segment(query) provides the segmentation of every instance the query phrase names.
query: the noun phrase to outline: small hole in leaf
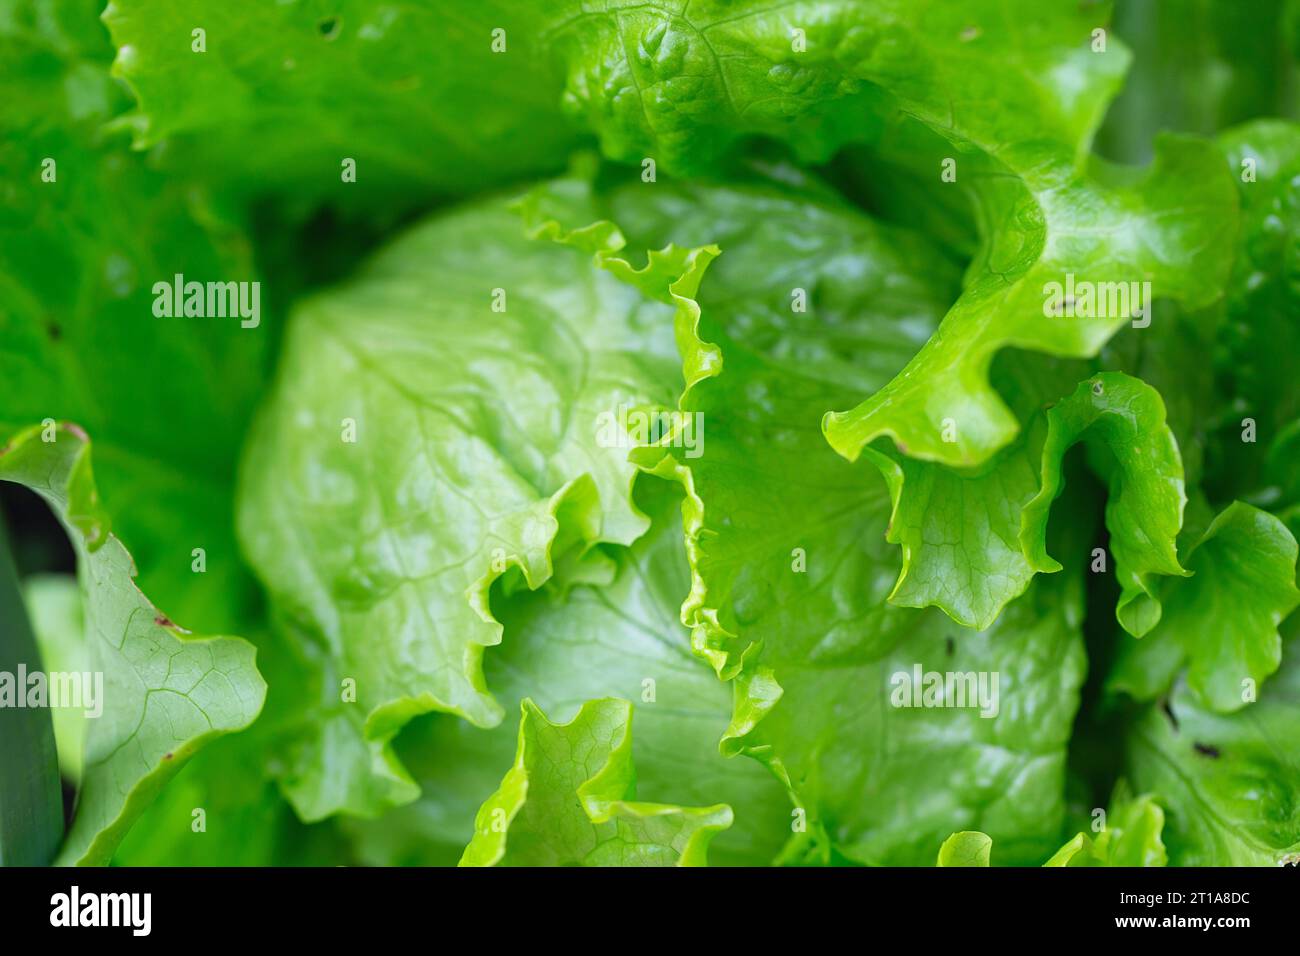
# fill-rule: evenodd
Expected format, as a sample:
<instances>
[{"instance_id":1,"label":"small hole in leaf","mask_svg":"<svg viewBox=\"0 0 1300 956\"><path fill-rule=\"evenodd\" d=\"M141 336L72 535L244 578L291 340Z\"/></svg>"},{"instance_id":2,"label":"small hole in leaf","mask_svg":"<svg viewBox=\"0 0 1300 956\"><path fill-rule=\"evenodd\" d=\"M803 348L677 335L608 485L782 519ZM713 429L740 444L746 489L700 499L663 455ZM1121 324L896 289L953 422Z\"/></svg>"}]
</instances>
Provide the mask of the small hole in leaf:
<instances>
[{"instance_id":1,"label":"small hole in leaf","mask_svg":"<svg viewBox=\"0 0 1300 956\"><path fill-rule=\"evenodd\" d=\"M334 40L338 35L340 27L340 21L338 17L327 17L318 22L318 30L320 34L325 40Z\"/></svg>"}]
</instances>

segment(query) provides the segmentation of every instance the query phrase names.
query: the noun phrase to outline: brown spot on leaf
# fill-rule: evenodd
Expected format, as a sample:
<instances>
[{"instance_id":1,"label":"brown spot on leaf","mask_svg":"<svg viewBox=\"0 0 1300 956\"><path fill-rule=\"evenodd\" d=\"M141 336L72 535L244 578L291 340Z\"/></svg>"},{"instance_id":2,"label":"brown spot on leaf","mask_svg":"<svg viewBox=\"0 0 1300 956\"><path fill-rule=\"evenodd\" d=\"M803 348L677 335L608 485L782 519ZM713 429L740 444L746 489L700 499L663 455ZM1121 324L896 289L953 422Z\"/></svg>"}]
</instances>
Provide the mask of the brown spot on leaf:
<instances>
[{"instance_id":1,"label":"brown spot on leaf","mask_svg":"<svg viewBox=\"0 0 1300 956\"><path fill-rule=\"evenodd\" d=\"M1195 742L1194 747L1197 752L1205 756L1215 759L1220 758L1220 752L1218 748L1211 745Z\"/></svg>"},{"instance_id":2,"label":"brown spot on leaf","mask_svg":"<svg viewBox=\"0 0 1300 956\"><path fill-rule=\"evenodd\" d=\"M175 627L174 623L165 615L161 613L156 615L154 623L158 626L165 627Z\"/></svg>"}]
</instances>

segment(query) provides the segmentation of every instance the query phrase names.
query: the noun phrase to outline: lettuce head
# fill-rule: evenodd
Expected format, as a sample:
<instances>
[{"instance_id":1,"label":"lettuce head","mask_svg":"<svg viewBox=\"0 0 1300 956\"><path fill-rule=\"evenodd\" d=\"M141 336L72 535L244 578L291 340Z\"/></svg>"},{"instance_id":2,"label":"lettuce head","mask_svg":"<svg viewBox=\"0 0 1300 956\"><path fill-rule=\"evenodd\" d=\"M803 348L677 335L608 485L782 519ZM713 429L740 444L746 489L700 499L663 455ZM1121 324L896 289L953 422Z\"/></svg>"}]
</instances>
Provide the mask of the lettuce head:
<instances>
[{"instance_id":1,"label":"lettuce head","mask_svg":"<svg viewBox=\"0 0 1300 956\"><path fill-rule=\"evenodd\" d=\"M1288 2L986 0L696 0L659 3L111 0L0 0L0 509L8 529L0 538L0 864L500 866L1276 866L1300 855L1300 378L1300 7Z\"/></svg>"}]
</instances>

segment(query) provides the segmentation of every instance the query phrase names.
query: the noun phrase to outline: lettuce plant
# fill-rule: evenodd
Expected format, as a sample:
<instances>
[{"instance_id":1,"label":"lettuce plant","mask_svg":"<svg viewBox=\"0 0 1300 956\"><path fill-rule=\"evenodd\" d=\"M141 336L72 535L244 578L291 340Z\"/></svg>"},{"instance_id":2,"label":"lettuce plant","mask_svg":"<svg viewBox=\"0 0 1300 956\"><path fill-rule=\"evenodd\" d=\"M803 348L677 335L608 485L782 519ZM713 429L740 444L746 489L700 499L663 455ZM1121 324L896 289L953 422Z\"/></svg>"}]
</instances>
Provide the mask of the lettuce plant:
<instances>
[{"instance_id":1,"label":"lettuce plant","mask_svg":"<svg viewBox=\"0 0 1300 956\"><path fill-rule=\"evenodd\" d=\"M247 865L1275 865L1300 859L1300 699L1296 533L1300 533L1300 107L1300 3L1264 0L1231 12L1209 0L883 0L547 2L0 0L0 479L28 488L0 497L12 526L0 562L0 725L0 863Z\"/></svg>"}]
</instances>

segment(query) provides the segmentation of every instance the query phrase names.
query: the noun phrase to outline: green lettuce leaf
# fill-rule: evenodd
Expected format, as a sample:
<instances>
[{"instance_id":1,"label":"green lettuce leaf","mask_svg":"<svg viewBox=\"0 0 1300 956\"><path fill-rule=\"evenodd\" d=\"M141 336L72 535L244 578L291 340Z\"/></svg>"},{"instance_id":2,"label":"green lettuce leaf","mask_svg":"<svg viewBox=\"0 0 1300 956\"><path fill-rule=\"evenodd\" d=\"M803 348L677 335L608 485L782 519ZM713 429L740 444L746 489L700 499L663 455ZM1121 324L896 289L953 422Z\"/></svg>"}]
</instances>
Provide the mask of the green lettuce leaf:
<instances>
[{"instance_id":1,"label":"green lettuce leaf","mask_svg":"<svg viewBox=\"0 0 1300 956\"><path fill-rule=\"evenodd\" d=\"M1050 282L1151 282L1153 295L1201 305L1218 297L1230 261L1225 253L1236 211L1233 190L1210 143L1161 139L1153 167L1143 175L1085 159L1094 132L1129 63L1128 51L1105 33L1109 4L1048 6L1028 1L966 3L828 3L811 0L774 9L756 1L560 13L548 40L566 68L566 105L600 136L606 155L626 160L654 159L669 171L696 171L716 165L743 140L757 134L784 140L804 159L825 158L847 140L871 137L889 103L946 137L960 156L956 181L978 197L986 244L943 328L894 381L852 411L829 416L826 435L837 450L853 458L876 436L891 435L908 455L955 465L977 465L1011 440L1019 425L987 382L989 363L998 349L1017 347L1070 356L1090 356L1138 310L1135 302L1095 318L1044 315L1044 286ZM1127 238L1121 248L1110 240L1121 222ZM946 440L945 419L956 425Z\"/></svg>"},{"instance_id":2,"label":"green lettuce leaf","mask_svg":"<svg viewBox=\"0 0 1300 956\"><path fill-rule=\"evenodd\" d=\"M1167 812L1164 839L1172 866L1273 866L1300 858L1300 820L1296 813L1300 779L1293 751L1300 721L1300 655L1292 639L1280 669L1256 702L1233 714L1221 714L1199 703L1185 681L1180 681L1163 704L1148 706L1125 737L1125 775L1142 791L1157 793Z\"/></svg>"},{"instance_id":3,"label":"green lettuce leaf","mask_svg":"<svg viewBox=\"0 0 1300 956\"><path fill-rule=\"evenodd\" d=\"M1300 348L1300 332L1295 317L1300 310L1300 196L1295 184L1300 176L1300 124L1263 119L1225 132L1220 138L1241 197L1243 222L1222 326L1219 369L1223 391L1236 399L1224 418L1222 444L1215 459L1221 468L1212 480L1224 497L1249 495L1251 502L1267 508L1291 506L1300 501L1300 492L1288 467L1297 457L1285 449L1300 420L1300 389L1290 359ZM1247 427L1252 427L1252 441L1245 441Z\"/></svg>"},{"instance_id":4,"label":"green lettuce leaf","mask_svg":"<svg viewBox=\"0 0 1300 956\"><path fill-rule=\"evenodd\" d=\"M498 791L486 800L476 818L474 835L460 861L463 866L518 865L610 865L625 866L706 865L708 844L715 834L731 825L732 813L726 805L698 808L635 801L636 775L632 760L631 704L610 698L585 703L569 723L554 724L527 698L522 705L517 756Z\"/></svg>"},{"instance_id":5,"label":"green lettuce leaf","mask_svg":"<svg viewBox=\"0 0 1300 956\"><path fill-rule=\"evenodd\" d=\"M61 576L26 579L8 656L48 667L104 677L100 717L62 707L21 736L7 767L40 783L36 801L1 790L6 861L47 861L60 839L57 769L76 791L58 863L143 865L400 864L930 864L1135 865L1280 864L1300 862L1296 740L1300 506L1300 229L1300 0L1163 0L1083 0L711 0L431 3L105 0L0 0L0 477L37 489L3 495L19 565L57 552ZM157 291L185 279L261 289L259 320L158 314ZM1106 822L1079 823L1109 793ZM44 816L15 842L13 820Z\"/></svg>"},{"instance_id":6,"label":"green lettuce leaf","mask_svg":"<svg viewBox=\"0 0 1300 956\"><path fill-rule=\"evenodd\" d=\"M955 825L982 827L1003 843L1012 862L1037 858L1049 851L1063 815L1064 746L1083 674L1082 648L1068 618L1077 613L1068 597L1039 586L1013 605L992 629L972 634L955 634L934 611L906 628L896 624L892 642L868 631L855 646L818 648L811 635L800 634L801 642L769 640L737 677L737 711L725 742L729 751L747 753L766 763L785 780L809 818L810 837L802 859L826 860L838 855L863 863L914 865L928 859L936 842ZM940 692L933 701L915 688L917 672L998 681L1001 702L981 709ZM908 798L922 788L928 796L923 804Z\"/></svg>"},{"instance_id":7,"label":"green lettuce leaf","mask_svg":"<svg viewBox=\"0 0 1300 956\"><path fill-rule=\"evenodd\" d=\"M905 546L905 560L893 600L908 606L940 605L961 623L984 628L1039 568L1014 541L1019 508L1034 495L1038 459L1018 448L992 465L988 459L1015 438L1020 422L988 380L996 353L1011 346L1066 356L1093 356L1113 333L1162 297L1197 308L1220 296L1227 271L1236 203L1218 154L1208 143L1171 137L1160 141L1154 166L1143 173L1084 158L1090 138L1129 58L1120 45L1091 49L1088 38L1106 22L1107 8L1024 12L1035 34L1004 30L1005 4L967 4L959 11L928 5L807 4L777 11L729 5L724 16L707 3L678 12L644 9L615 17L594 13L556 33L556 48L569 65L569 92L611 156L656 156L668 169L698 169L717 160L745 136L756 133L788 139L802 155L825 154L843 141L834 114L854 115L865 139L877 136L887 154L905 142L939 175L935 141L876 131L898 107L961 147L952 194L968 193L985 236L962 293L938 332L893 380L852 411L826 417L826 435L836 450L853 459L877 436L892 435L902 455L871 449L897 494L890 539ZM1150 283L1150 294L1094 317L1045 313L1048 284ZM975 475L935 471L900 457L984 469ZM1153 614L1140 621L1126 593L1121 614L1136 633L1151 626ZM686 99L712 104L706 115L675 108ZM990 66L972 83L970 65L986 58ZM1120 250L1110 239L1120 222L1128 240ZM1177 572L1170 543L1158 565ZM1006 64L1024 64L1031 82ZM806 50L797 42L807 19Z\"/></svg>"},{"instance_id":8,"label":"green lettuce leaf","mask_svg":"<svg viewBox=\"0 0 1300 956\"><path fill-rule=\"evenodd\" d=\"M267 746L271 741L260 720L247 730L214 742L185 765L144 812L113 855L113 866L241 867L260 866L331 866L352 861L351 848L333 823L302 824L267 768Z\"/></svg>"},{"instance_id":9,"label":"green lettuce leaf","mask_svg":"<svg viewBox=\"0 0 1300 956\"><path fill-rule=\"evenodd\" d=\"M268 621L250 621L248 635L258 649L257 665L267 684L266 701L256 722L246 730L214 742L189 762L143 813L113 857L114 865L157 866L314 866L356 863L357 855L335 821L303 823L285 788L285 776L301 754L302 741L312 739L330 705L338 707L339 684L324 688L327 669L300 657L301 645L289 642L282 634L270 634ZM337 795L354 789L384 786L381 768L371 777L324 774L324 783Z\"/></svg>"},{"instance_id":10,"label":"green lettuce leaf","mask_svg":"<svg viewBox=\"0 0 1300 956\"><path fill-rule=\"evenodd\" d=\"M733 825L713 839L709 857L713 865L766 865L773 861L790 835L791 806L778 782L753 761L724 758L716 746L731 711L731 692L690 651L689 636L677 616L690 579L681 538L678 495L664 482L641 480L637 489L637 504L653 517L652 528L629 548L616 551L617 572L612 581L571 586L554 584L493 601L506 638L485 655L484 672L496 695L512 710L528 698L555 720L568 720L583 701L614 697L635 701L635 755L639 793L688 805L727 804L735 812ZM371 820L347 822L362 861L376 865L454 865L473 835L475 813L514 761L519 729L507 721L487 731L452 715L430 715L408 725L393 746L422 789L419 800Z\"/></svg>"},{"instance_id":11,"label":"green lettuce leaf","mask_svg":"<svg viewBox=\"0 0 1300 956\"><path fill-rule=\"evenodd\" d=\"M78 427L66 424L46 429L34 427L13 435L0 452L0 479L22 483L43 497L63 523L77 552L86 626L86 666L95 679L99 701L86 720L81 783L74 818L59 856L60 863L87 864L106 863L125 832L178 768L211 738L247 727L260 711L267 686L254 666L254 647L238 637L193 637L151 604L135 586L132 558L110 529L91 474L89 441Z\"/></svg>"},{"instance_id":12,"label":"green lettuce leaf","mask_svg":"<svg viewBox=\"0 0 1300 956\"><path fill-rule=\"evenodd\" d=\"M942 867L986 867L990 865L991 838L979 831L962 831L954 834L944 841L940 849L936 865Z\"/></svg>"},{"instance_id":13,"label":"green lettuce leaf","mask_svg":"<svg viewBox=\"0 0 1300 956\"><path fill-rule=\"evenodd\" d=\"M1149 794L1134 798L1121 785L1113 798L1106 822L1095 838L1084 832L1079 833L1065 844L1042 865L1046 867L1142 867L1166 865L1167 856L1161 837L1165 816L1160 804ZM937 866L986 867L990 865L992 840L980 831L962 831L951 835L940 847Z\"/></svg>"},{"instance_id":14,"label":"green lettuce leaf","mask_svg":"<svg viewBox=\"0 0 1300 956\"><path fill-rule=\"evenodd\" d=\"M120 137L104 134L103 124L126 107L125 97L107 73L113 50L97 18L96 0L61 0L53 4L20 1L0 15L0 59L7 63L0 85L7 106L0 118L0 426L4 434L41 420L73 420L95 436L97 478L115 529L138 563L141 586L177 616L204 630L219 631L241 625L258 600L251 580L241 565L232 528L234 471L242 435L265 377L272 320L264 314L257 328L241 328L241 318L160 317L154 314L154 282L173 283L176 273L198 281L257 281L248 242L238 227L215 213L205 189L158 173Z\"/></svg>"},{"instance_id":15,"label":"green lettuce leaf","mask_svg":"<svg viewBox=\"0 0 1300 956\"><path fill-rule=\"evenodd\" d=\"M999 350L1012 347L1069 357L1094 356L1111 336L1130 321L1146 323L1153 298L1174 299L1190 309L1208 304L1221 294L1231 260L1228 247L1236 220L1236 199L1217 152L1210 143L1164 136L1157 142L1155 163L1143 176L1095 161L1087 172L1064 171L1036 186L1027 181L1018 191L994 168L973 175L989 177L980 195L987 227L984 247L961 295L938 331L895 380L850 411L828 415L825 427L829 442L851 460L878 436L890 435L904 454L952 466L977 466L1016 437L1020 424L989 382L989 364ZM1118 247L1109 237L1121 228L1127 240Z\"/></svg>"},{"instance_id":16,"label":"green lettuce leaf","mask_svg":"<svg viewBox=\"0 0 1300 956\"><path fill-rule=\"evenodd\" d=\"M1143 383L1120 373L1098 373L1045 411L1040 405L1060 374L1043 376L1049 383L1034 382L1022 369L1001 379L1021 396L1019 404L1038 407L1021 439L978 469L959 471L868 446L863 452L884 474L893 503L887 539L903 548L903 564L889 600L896 605L914 607L938 606L961 625L988 628L1009 601L1022 594L1034 573L1058 571L1061 565L1046 552L1049 509L1063 488L1062 468L1067 450L1082 440L1110 469L1111 497L1105 514L1116 573L1123 588L1116 615L1130 633L1145 634L1160 616L1152 575L1182 575L1175 550L1184 504L1181 460L1159 395Z\"/></svg>"},{"instance_id":17,"label":"green lettuce leaf","mask_svg":"<svg viewBox=\"0 0 1300 956\"><path fill-rule=\"evenodd\" d=\"M656 159L666 169L677 174L708 170L749 137L761 135L786 141L803 160L825 160L838 145L862 135L861 118L886 90L908 112L948 136L1009 162L1030 161L1026 148L1045 139L1082 149L1119 84L1130 57L1113 39L1104 53L1090 50L1091 32L1109 21L1109 3L1045 6L1032 0L976 0L958 5L907 0L831 2L811 0L774 6L757 0L696 0L661 6L637 5L590 9L577 2L553 5L547 42L565 68L565 108L599 135L606 156L626 160Z\"/></svg>"},{"instance_id":18,"label":"green lettuce leaf","mask_svg":"<svg viewBox=\"0 0 1300 956\"><path fill-rule=\"evenodd\" d=\"M1294 124L1262 120L1227 132L1220 138L1241 199L1243 221L1225 303L1198 315L1172 315L1161 329L1135 330L1117 339L1110 358L1147 376L1171 401L1170 420L1183 453L1191 499L1179 544L1182 562L1196 574L1187 580L1158 582L1155 599L1168 601L1174 615L1139 642L1123 643L1106 686L1146 700L1165 692L1184 665L1189 667L1188 685L1204 704L1226 711L1239 709L1277 667L1282 649L1277 627L1295 605L1295 532L1286 527L1295 486L1289 476L1290 440L1300 395L1283 367L1293 332L1291 317L1300 298L1293 287L1296 223L1291 182L1300 171L1300 134ZM1239 497L1279 511L1278 519L1238 500L1217 514L1209 501ZM1143 344L1141 337L1155 331L1156 340ZM1211 365L1203 360L1211 351L1218 360ZM1204 471L1204 491L1194 488Z\"/></svg>"},{"instance_id":19,"label":"green lettuce leaf","mask_svg":"<svg viewBox=\"0 0 1300 956\"><path fill-rule=\"evenodd\" d=\"M495 726L503 713L482 679L482 651L502 639L488 602L492 582L509 573L508 587L538 587L553 575L554 558L598 542L628 545L649 526L630 498L637 468L626 460L631 447L660 438L654 428L637 428L673 406L682 363L676 342L691 340L698 311L690 297L716 250L670 247L652 255L640 271L613 255L624 239L589 211L574 234L561 235L544 220L531 227L543 239L529 239L518 213L498 199L431 219L399 239L342 286L302 303L291 320L276 388L251 431L244 465L239 522L240 536L307 668L324 676L316 686L322 711L286 774L288 793L306 820L343 810L365 816L415 798L416 788L391 752L389 741L411 717L434 710L459 714L481 727ZM581 186L557 189L569 210L583 207Z\"/></svg>"},{"instance_id":20,"label":"green lettuce leaf","mask_svg":"<svg viewBox=\"0 0 1300 956\"><path fill-rule=\"evenodd\" d=\"M1043 865L1050 867L1137 867L1166 866L1167 853L1161 838L1166 816L1159 802L1150 794L1134 797L1129 794L1126 787L1119 787L1112 798L1105 824L1095 838L1085 832L1078 833Z\"/></svg>"},{"instance_id":21,"label":"green lettuce leaf","mask_svg":"<svg viewBox=\"0 0 1300 956\"><path fill-rule=\"evenodd\" d=\"M694 584L681 612L697 652L736 687L735 707L723 750L757 757L789 788L796 807L796 838L782 858L788 862L929 863L936 844L953 831L976 823L1006 842L1013 860L1041 860L1056 846L1063 817L1064 750L1082 676L1077 574L1072 571L1022 599L989 632L963 634L942 615L889 607L888 492L870 464L845 462L820 439L820 417L839 397L886 380L907 357L902 347L881 354L876 343L922 341L943 309L943 299L916 270L935 259L916 235L885 227L832 202L762 185L713 188L660 186L650 195L629 186L609 196L613 215L635 242L653 246L671 235L688 244L710 235L724 251L700 287L701 336L721 346L721 373L700 380L684 395L683 409L703 415L708 437L701 457L691 459L677 449L637 449L633 455L646 469L681 482L687 494L683 513ZM981 718L976 709L892 706L899 674L908 680L918 664L926 671L998 674L1004 703L996 717ZM807 313L792 308L792 288L810 290Z\"/></svg>"},{"instance_id":22,"label":"green lettuce leaf","mask_svg":"<svg viewBox=\"0 0 1300 956\"><path fill-rule=\"evenodd\" d=\"M331 825L306 826L300 823L269 772L267 757L277 740L276 719L286 708L273 706L282 697L298 689L277 670L267 667L281 649L276 642L258 639L260 670L269 683L267 701L255 723L247 729L209 742L187 761L142 811L111 856L113 866L187 866L332 865L351 853ZM82 597L76 577L50 574L30 577L25 583L25 596L47 670L82 673L88 669ZM88 721L81 707L58 707L53 712L61 773L73 785L80 781L82 750Z\"/></svg>"},{"instance_id":23,"label":"green lettuce leaf","mask_svg":"<svg viewBox=\"0 0 1300 956\"><path fill-rule=\"evenodd\" d=\"M1141 641L1124 643L1108 677L1107 688L1147 700L1165 691L1185 665L1188 686L1202 704L1220 711L1237 711L1257 698L1259 685L1279 668L1283 649L1278 626L1300 603L1300 591L1296 586L1297 542L1281 520L1248 504L1235 502L1221 512L1189 552L1185 562L1193 576L1170 583L1160 624Z\"/></svg>"},{"instance_id":24,"label":"green lettuce leaf","mask_svg":"<svg viewBox=\"0 0 1300 956\"><path fill-rule=\"evenodd\" d=\"M1165 423L1165 409L1159 395L1146 385L1120 373L1102 373L1081 384L1073 394L1047 412L1048 432L1043 452L1042 483L1037 496L1025 506L1021 534L1036 566L1052 571L1061 566L1045 553L1049 505L1061 492L1062 477L1060 464L1069 445L1085 439L1107 455L1110 493L1106 509L1106 524L1121 594L1116 610L1117 618L1128 632L1139 638L1159 621L1161 610L1153 582L1153 575L1186 576L1176 554L1176 539L1182 524L1184 503L1182 463L1175 439Z\"/></svg>"},{"instance_id":25,"label":"green lettuce leaf","mask_svg":"<svg viewBox=\"0 0 1300 956\"><path fill-rule=\"evenodd\" d=\"M114 853L113 865L136 866L322 866L355 863L357 855L335 821L304 824L282 788L283 765L292 753L290 745L301 736L303 723L319 718L319 712L307 705L320 691L321 672L303 665L287 641L266 632L266 621L249 623L249 636L258 649L257 666L267 684L266 701L256 722L245 731L216 740L190 760L147 808ZM354 780L338 780L339 788L358 785Z\"/></svg>"},{"instance_id":26,"label":"green lettuce leaf","mask_svg":"<svg viewBox=\"0 0 1300 956\"><path fill-rule=\"evenodd\" d=\"M1102 363L1140 377L1162 393L1183 460L1189 504L1179 548L1193 546L1221 506L1237 498L1273 511L1285 520L1300 498L1300 490L1292 464L1297 458L1289 447L1300 413L1300 391L1284 366L1297 345L1292 317L1300 304L1296 237L1300 230L1292 183L1300 172L1300 126L1280 121L1263 119L1225 132L1218 138L1241 198L1242 222L1234 246L1232 271L1224 300L1196 312L1177 311L1171 303L1158 302L1152 328L1127 330L1108 343Z\"/></svg>"},{"instance_id":27,"label":"green lettuce leaf","mask_svg":"<svg viewBox=\"0 0 1300 956\"><path fill-rule=\"evenodd\" d=\"M937 243L955 261L964 266L974 258L980 247L980 228L975 201L965 177L958 176L955 182L947 182L933 171L945 169L945 161L956 162L951 143L939 133L899 109L886 98L877 107L878 123L864 120L863 142L849 144L836 155L830 169L840 192L882 220L922 232Z\"/></svg>"},{"instance_id":28,"label":"green lettuce leaf","mask_svg":"<svg viewBox=\"0 0 1300 956\"><path fill-rule=\"evenodd\" d=\"M866 619L873 625L882 615L881 601L888 592L887 547L883 539L889 500L873 468L847 465L824 446L818 424L828 403L863 383L884 382L930 332L943 308L944 295L915 273L914 263L926 261L934 248L913 233L881 226L839 203L757 183L727 187L661 186L651 195L631 187L613 191L607 199L613 215L639 244L653 245L672 235L695 239L712 234L724 251L701 286L703 337L714 342L727 335L718 375L700 379L683 398L683 410L700 416L708 435L701 457L688 458L683 450L643 449L632 453L642 466L681 481L686 489L686 530L694 580L682 614L693 633L693 646L726 678L737 672L751 640L735 634L740 621L766 611L799 633L808 594L832 597L845 630ZM732 596L738 587L756 597L740 603ZM807 297L806 312L795 308L798 292ZM956 277L951 269L941 277L954 284ZM827 640L841 639L833 628Z\"/></svg>"},{"instance_id":29,"label":"green lettuce leaf","mask_svg":"<svg viewBox=\"0 0 1300 956\"><path fill-rule=\"evenodd\" d=\"M299 208L321 201L374 214L417 206L422 200L561 169L576 135L560 113L561 76L551 68L539 42L545 22L538 4L501 2L466 4L442 1L411 6L372 0L349 0L329 5L238 0L198 10L160 0L113 0L103 15L117 49L113 74L128 83L139 104L120 124L130 128L140 149L164 144L168 166L184 174L196 171L245 193L270 194ZM248 37L274 37L274 43L248 43ZM204 30L200 53L194 30Z\"/></svg>"}]
</instances>

